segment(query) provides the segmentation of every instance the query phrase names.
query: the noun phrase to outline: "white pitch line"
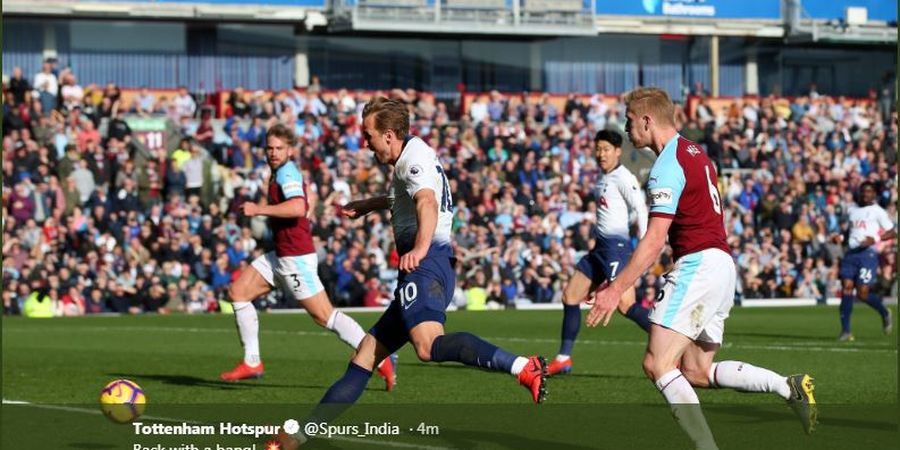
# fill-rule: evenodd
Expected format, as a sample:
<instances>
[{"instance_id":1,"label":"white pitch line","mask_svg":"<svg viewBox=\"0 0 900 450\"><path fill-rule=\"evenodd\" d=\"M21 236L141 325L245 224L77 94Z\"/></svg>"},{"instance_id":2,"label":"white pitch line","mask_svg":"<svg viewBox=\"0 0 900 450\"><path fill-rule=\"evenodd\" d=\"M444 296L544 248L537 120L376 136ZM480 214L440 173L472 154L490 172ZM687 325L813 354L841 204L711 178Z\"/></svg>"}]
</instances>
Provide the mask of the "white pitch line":
<instances>
[{"instance_id":1,"label":"white pitch line","mask_svg":"<svg viewBox=\"0 0 900 450\"><path fill-rule=\"evenodd\" d=\"M73 407L58 405L53 405L37 404L25 401L3 399L1 404L22 405L40 409L65 411L68 412L74 412L97 415L103 415L102 411L95 409ZM203 424L201 422L177 419L146 415L141 415L142 418L152 420L163 422L199 424Z\"/></svg>"},{"instance_id":2,"label":"white pitch line","mask_svg":"<svg viewBox=\"0 0 900 450\"><path fill-rule=\"evenodd\" d=\"M722 346L727 349L767 350L790 351L814 351L844 353L870 352L875 353L898 353L897 348L884 348L889 344L871 343L864 347L860 346L843 346L827 347L819 343L809 342L765 344L746 344L727 342ZM176 327L68 327L60 328L40 327L18 328L14 329L4 328L3 332L46 332L50 331L69 332L76 331L80 332L137 331L163 332L206 333L219 333L234 334L234 329L216 328ZM646 340L602 340L580 339L578 343L584 345L646 346ZM523 342L532 343L559 343L558 339L490 336L482 337L489 341ZM331 337L334 333L313 331L259 330L263 334ZM874 348L878 346L883 348Z\"/></svg>"},{"instance_id":3,"label":"white pitch line","mask_svg":"<svg viewBox=\"0 0 900 450\"><path fill-rule=\"evenodd\" d=\"M358 438L338 436L333 436L329 438L315 438L318 439L326 439L356 443L356 444L377 445L398 448L411 448L431 450L452 450L448 447L430 446L400 442L393 442L377 440L362 440L365 438ZM49 405L37 404L25 401L2 399L2 404L27 406L39 409L54 410L96 415L103 415L101 411L93 409L55 405ZM152 420L160 422L179 423L202 425L206 425L209 423L188 420L155 416L141 415L142 419Z\"/></svg>"}]
</instances>

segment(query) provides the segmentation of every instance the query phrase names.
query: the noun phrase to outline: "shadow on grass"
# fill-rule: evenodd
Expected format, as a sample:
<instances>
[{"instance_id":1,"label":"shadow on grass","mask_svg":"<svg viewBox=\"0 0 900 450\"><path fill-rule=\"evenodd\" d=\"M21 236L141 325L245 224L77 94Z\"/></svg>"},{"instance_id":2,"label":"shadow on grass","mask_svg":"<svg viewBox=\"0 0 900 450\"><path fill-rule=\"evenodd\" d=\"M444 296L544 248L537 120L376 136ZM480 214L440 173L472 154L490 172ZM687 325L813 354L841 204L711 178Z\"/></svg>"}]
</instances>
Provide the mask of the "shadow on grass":
<instances>
[{"instance_id":1,"label":"shadow on grass","mask_svg":"<svg viewBox=\"0 0 900 450\"><path fill-rule=\"evenodd\" d=\"M841 427L853 429L866 429L876 431L897 431L897 422L858 419L836 416L842 412L840 406L835 406L831 412L828 405L819 405L818 419L820 426L835 427ZM714 407L710 408L718 415L725 414L753 419L758 423L773 422L798 422L799 427L799 420L786 406L783 411L774 410L770 407L758 407L747 405L743 405L739 407Z\"/></svg>"},{"instance_id":2,"label":"shadow on grass","mask_svg":"<svg viewBox=\"0 0 900 450\"><path fill-rule=\"evenodd\" d=\"M330 386L318 385L302 385L272 384L259 380L245 380L237 382L230 382L218 380L214 380L187 375L167 374L149 374L127 373L108 373L109 376L125 378L133 380L140 383L140 380L151 380L171 385L195 387L203 387L224 390L240 390L254 388L291 388L314 389L326 389Z\"/></svg>"},{"instance_id":3,"label":"shadow on grass","mask_svg":"<svg viewBox=\"0 0 900 450\"><path fill-rule=\"evenodd\" d=\"M586 372L575 372L567 374L559 375L550 378L554 379L575 378L610 379L636 379L645 380L646 376L638 375L606 374ZM432 363L417 362L415 363L407 364L407 366L413 366L418 368L439 369L464 370L468 371L477 370L487 372L487 371L460 364L450 363L440 363L442 364Z\"/></svg>"}]
</instances>

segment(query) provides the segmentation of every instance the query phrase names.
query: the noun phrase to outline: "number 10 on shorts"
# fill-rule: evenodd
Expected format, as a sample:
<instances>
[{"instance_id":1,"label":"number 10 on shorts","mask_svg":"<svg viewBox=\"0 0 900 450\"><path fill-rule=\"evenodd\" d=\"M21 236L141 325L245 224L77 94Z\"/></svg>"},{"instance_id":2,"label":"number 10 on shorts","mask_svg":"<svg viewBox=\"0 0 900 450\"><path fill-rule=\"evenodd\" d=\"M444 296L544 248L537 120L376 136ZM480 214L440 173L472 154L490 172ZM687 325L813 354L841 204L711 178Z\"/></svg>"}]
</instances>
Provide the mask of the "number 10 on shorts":
<instances>
[{"instance_id":1,"label":"number 10 on shorts","mask_svg":"<svg viewBox=\"0 0 900 450\"><path fill-rule=\"evenodd\" d=\"M406 309L415 301L418 293L417 285L413 282L410 282L405 285L398 288L399 295L401 302L402 306Z\"/></svg>"}]
</instances>

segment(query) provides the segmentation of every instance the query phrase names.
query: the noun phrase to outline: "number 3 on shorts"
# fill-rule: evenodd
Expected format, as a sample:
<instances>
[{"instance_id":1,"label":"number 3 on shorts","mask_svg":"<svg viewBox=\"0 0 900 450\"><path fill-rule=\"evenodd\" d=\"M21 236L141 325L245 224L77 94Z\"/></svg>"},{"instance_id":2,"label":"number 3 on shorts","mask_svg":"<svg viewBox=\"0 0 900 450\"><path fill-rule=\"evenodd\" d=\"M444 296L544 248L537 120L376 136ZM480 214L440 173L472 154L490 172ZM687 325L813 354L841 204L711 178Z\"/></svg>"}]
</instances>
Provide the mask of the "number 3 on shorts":
<instances>
[{"instance_id":1,"label":"number 3 on shorts","mask_svg":"<svg viewBox=\"0 0 900 450\"><path fill-rule=\"evenodd\" d=\"M291 289L296 290L300 287L301 283L297 274L289 274L294 283L294 284L291 288Z\"/></svg>"},{"instance_id":2,"label":"number 3 on shorts","mask_svg":"<svg viewBox=\"0 0 900 450\"><path fill-rule=\"evenodd\" d=\"M402 287L398 288L400 300L405 310L415 301L417 295L417 287L414 282L410 282Z\"/></svg>"}]
</instances>

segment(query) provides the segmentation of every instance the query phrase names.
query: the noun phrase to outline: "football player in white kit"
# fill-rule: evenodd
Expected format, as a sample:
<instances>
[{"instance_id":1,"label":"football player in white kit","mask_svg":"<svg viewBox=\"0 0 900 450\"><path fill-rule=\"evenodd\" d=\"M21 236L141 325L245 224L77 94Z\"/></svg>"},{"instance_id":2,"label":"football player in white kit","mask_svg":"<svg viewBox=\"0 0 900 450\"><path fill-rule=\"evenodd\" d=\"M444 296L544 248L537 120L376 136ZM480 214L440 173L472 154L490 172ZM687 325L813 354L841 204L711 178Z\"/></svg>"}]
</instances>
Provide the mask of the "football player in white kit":
<instances>
[{"instance_id":1,"label":"football player in white kit","mask_svg":"<svg viewBox=\"0 0 900 450\"><path fill-rule=\"evenodd\" d=\"M882 298L876 293L871 291L871 287L877 282L877 274L879 263L879 254L875 247L878 240L888 240L896 237L896 227L886 212L875 202L876 192L874 184L870 182L863 182L860 188L860 201L858 205L849 209L850 232L848 250L841 262L839 275L842 282L842 295L840 307L840 317L842 329L839 340L853 342L854 338L850 331L850 321L854 300L854 288L856 292L856 299L869 305L881 315L884 334L890 334L892 327L892 314L883 304Z\"/></svg>"},{"instance_id":2,"label":"football player in white kit","mask_svg":"<svg viewBox=\"0 0 900 450\"><path fill-rule=\"evenodd\" d=\"M572 369L571 353L580 327L581 316L580 305L588 295L605 282L614 280L620 268L624 268L633 251L630 234L631 222L637 222L639 237L643 237L647 226L647 210L645 197L634 175L620 163L622 154L622 136L611 130L600 130L594 138L596 156L602 171L595 186L595 195L597 199L597 219L595 233L596 244L593 249L578 262L575 272L564 288L563 297L563 321L561 331L561 345L557 357L548 366L548 374L552 376L561 373L569 373ZM649 332L650 326L648 311L635 301L635 290L632 285L623 295L618 304L618 312L633 321L644 330Z\"/></svg>"},{"instance_id":3,"label":"football player in white kit","mask_svg":"<svg viewBox=\"0 0 900 450\"><path fill-rule=\"evenodd\" d=\"M527 357L514 355L470 333L462 332L445 333L446 309L452 299L456 284L455 259L450 241L453 207L449 183L435 151L421 139L409 134L409 115L406 105L400 101L379 97L367 103L363 111L363 126L366 142L378 161L394 167L390 195L350 202L343 209L343 215L356 219L376 210L391 208L394 234L400 259L400 273L394 299L379 320L370 330L353 356L343 376L332 385L306 423L329 422L362 395L376 364L408 343L412 344L420 360L424 362L459 362L468 366L512 374L527 391L533 403L542 403L545 397L546 366L543 358L536 356ZM302 429L294 434L280 433L278 439L283 450L292 450L308 439Z\"/></svg>"}]
</instances>

